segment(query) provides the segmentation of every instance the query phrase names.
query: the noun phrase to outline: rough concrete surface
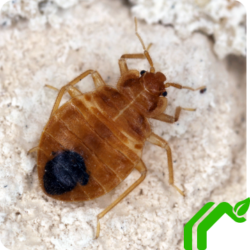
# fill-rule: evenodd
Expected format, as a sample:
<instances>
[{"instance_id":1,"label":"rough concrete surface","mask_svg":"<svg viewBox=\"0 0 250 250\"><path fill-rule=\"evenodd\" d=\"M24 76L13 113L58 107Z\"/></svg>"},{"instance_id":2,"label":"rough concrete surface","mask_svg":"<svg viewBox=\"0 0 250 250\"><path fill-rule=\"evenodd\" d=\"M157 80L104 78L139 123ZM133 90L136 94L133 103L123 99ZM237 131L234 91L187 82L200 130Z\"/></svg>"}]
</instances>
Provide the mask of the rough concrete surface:
<instances>
[{"instance_id":1,"label":"rough concrete surface","mask_svg":"<svg viewBox=\"0 0 250 250\"><path fill-rule=\"evenodd\" d=\"M45 196L40 189L38 183L35 154L27 156L27 151L38 144L41 133L49 117L57 92L44 87L45 83L59 88L87 69L97 69L109 86L115 86L119 75L118 58L125 53L142 53L142 47L134 33L134 22L128 1L71 1L73 5L63 7L66 1L52 1L59 2L53 22L48 22L48 15L42 14L36 24L32 26L30 17L21 18L14 15L8 17L12 24L0 28L0 196L0 240L9 249L43 250L52 249L60 250L97 249L147 249L172 250L183 249L183 226L207 201L217 202L226 201L233 205L246 197L246 166L245 162L246 116L246 83L245 57L234 55L227 55L223 60L218 58L214 48L214 39L199 31L191 32L185 39L179 35L174 26L168 26L161 24L147 24L143 21L138 21L139 32L146 44L153 43L150 51L156 70L164 73L169 81L196 88L203 85L207 85L207 91L203 93L167 88L169 105L165 111L172 116L177 106L197 108L195 112L183 111L178 122L172 125L150 119L154 132L168 141L172 149L176 184L186 193L184 198L168 184L167 156L165 150L146 142L142 157L148 169L148 174L144 182L138 187L101 220L101 233L99 239L93 240L96 229L96 216L140 176L135 171L112 192L93 201L77 203L68 203L56 201ZM77 85L83 92L95 90L90 76ZM129 67L141 70L149 70L148 64L145 60L129 61ZM70 99L66 94L64 101ZM40 22L43 17L47 21Z\"/></svg>"}]
</instances>

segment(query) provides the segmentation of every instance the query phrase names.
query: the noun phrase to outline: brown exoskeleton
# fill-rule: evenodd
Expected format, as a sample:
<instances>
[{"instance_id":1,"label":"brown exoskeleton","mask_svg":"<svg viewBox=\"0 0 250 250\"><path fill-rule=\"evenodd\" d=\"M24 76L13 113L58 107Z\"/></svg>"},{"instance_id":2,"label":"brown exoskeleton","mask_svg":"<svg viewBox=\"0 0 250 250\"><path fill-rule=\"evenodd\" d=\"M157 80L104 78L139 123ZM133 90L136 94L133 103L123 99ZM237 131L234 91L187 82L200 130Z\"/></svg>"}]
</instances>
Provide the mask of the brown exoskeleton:
<instances>
[{"instance_id":1,"label":"brown exoskeleton","mask_svg":"<svg viewBox=\"0 0 250 250\"><path fill-rule=\"evenodd\" d=\"M107 86L97 71L88 70L60 89L48 122L43 131L38 146L29 151L38 151L37 161L39 181L43 191L52 198L64 201L85 201L97 198L109 192L117 186L135 169L139 171L142 176L102 212L97 215L97 226L96 239L100 234L100 225L99 220L142 182L146 178L147 169L141 158L144 144L147 141L166 149L168 160L169 182L181 195L185 194L174 183L174 178L171 149L166 141L152 132L148 119L151 118L170 123L178 121L181 110L195 111L191 109L177 107L174 117L163 113L167 106L167 100L164 96L166 88L171 86L179 89L184 88L194 91L204 89L204 87L196 88L184 87L178 84L167 82L164 73L156 72L151 58L148 52L150 45L146 48L140 36L137 32L137 22L135 18L136 34L142 45L144 52L139 54L123 54L119 60L121 76L117 84L117 89ZM92 75L96 90L85 94L80 92L74 85L88 75ZM145 59L150 63L150 71L145 71L129 70L125 59ZM60 107L61 100L65 92L70 93L71 99ZM55 87L47 86L53 89Z\"/></svg>"}]
</instances>

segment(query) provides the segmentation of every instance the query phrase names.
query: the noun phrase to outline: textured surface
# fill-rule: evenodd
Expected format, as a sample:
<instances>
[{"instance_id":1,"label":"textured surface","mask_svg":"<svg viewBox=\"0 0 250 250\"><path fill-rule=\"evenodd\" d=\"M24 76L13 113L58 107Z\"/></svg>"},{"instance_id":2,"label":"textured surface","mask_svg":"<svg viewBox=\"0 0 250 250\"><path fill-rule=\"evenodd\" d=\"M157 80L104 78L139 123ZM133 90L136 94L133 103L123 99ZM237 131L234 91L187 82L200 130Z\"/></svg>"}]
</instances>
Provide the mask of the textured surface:
<instances>
[{"instance_id":1,"label":"textured surface","mask_svg":"<svg viewBox=\"0 0 250 250\"><path fill-rule=\"evenodd\" d=\"M195 31L199 31L213 37L214 41L214 51L218 57L223 58L229 54L246 55L246 29L245 25L246 13L245 9L239 2L228 0L151 0L130 0L134 5L132 9L133 14L139 18L145 19L147 23L155 23L160 21L166 25L173 25L173 26L179 37L186 38L190 36Z\"/></svg>"},{"instance_id":2,"label":"textured surface","mask_svg":"<svg viewBox=\"0 0 250 250\"><path fill-rule=\"evenodd\" d=\"M133 14L139 18L144 20L150 24L160 22L165 25L171 25L174 29L179 37L184 38L188 38L195 31L199 31L212 37L215 41L213 46L216 54L219 58L224 58L229 54L246 55L246 25L245 27L246 13L245 8L238 2L231 0L128 0L131 4ZM4 5L0 22L3 26L7 26L17 22L23 18L27 19L29 28L33 30L39 30L44 29L47 23L53 27L58 28L62 25L63 20L60 14L63 10L71 7L79 3L83 6L87 7L95 2L94 0L19 0L10 1Z\"/></svg>"},{"instance_id":3,"label":"textured surface","mask_svg":"<svg viewBox=\"0 0 250 250\"><path fill-rule=\"evenodd\" d=\"M109 194L93 201L82 203L66 203L52 200L44 195L38 185L36 162L35 155L27 156L27 151L38 144L42 130L47 121L57 93L43 86L47 83L59 88L86 69L97 69L107 83L114 86L119 76L118 60L122 53L142 52L142 48L134 33L134 24L128 8L120 2L99 1L87 7L84 1L67 11L61 11L57 14L61 19L60 29L56 26L46 26L37 31L31 31L26 21L18 22L16 26L1 28L0 45L0 217L0 240L9 249L43 250L99 249L183 249L183 225L208 201L220 202L225 200L234 204L245 197L245 59L231 55L222 61L217 59L213 51L213 42L203 34L195 33L182 40L175 32L174 28L161 25L148 25L139 21L139 31L146 44L152 41L153 45L150 50L156 69L163 72L170 81L193 87L207 85L207 92L203 94L169 88L168 92L169 104L166 113L173 115L176 106L197 108L196 112L183 112L175 125L150 120L153 130L159 135L169 141L173 154L176 184L186 192L186 198L181 197L168 183L167 157L164 150L146 143L143 158L148 169L148 174L144 182L112 211L101 220L101 234L98 240L92 241L96 228L96 215L138 178L139 174L135 172ZM139 70L148 69L148 65L144 60L130 61L129 66ZM77 85L83 91L93 91L93 82L89 78Z\"/></svg>"}]
</instances>

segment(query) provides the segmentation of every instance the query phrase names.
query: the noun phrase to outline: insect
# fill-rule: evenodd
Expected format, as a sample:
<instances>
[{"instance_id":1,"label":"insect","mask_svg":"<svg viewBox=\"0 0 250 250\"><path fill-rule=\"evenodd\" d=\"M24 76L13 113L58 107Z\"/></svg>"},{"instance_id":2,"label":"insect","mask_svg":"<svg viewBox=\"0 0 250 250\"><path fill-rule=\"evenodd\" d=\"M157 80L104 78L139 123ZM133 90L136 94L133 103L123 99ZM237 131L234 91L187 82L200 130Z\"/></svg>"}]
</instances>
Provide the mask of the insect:
<instances>
[{"instance_id":1,"label":"insect","mask_svg":"<svg viewBox=\"0 0 250 250\"><path fill-rule=\"evenodd\" d=\"M196 89L179 85L179 84L167 82L164 73L156 72L149 51L151 44L146 48L142 39L137 30L137 21L135 17L135 32L145 52L137 54L123 54L119 60L119 66L121 75L115 88L106 85L99 73L93 70L86 71L60 89L48 121L42 133L39 145L28 152L37 151L37 158L38 174L40 185L45 194L55 199L70 202L91 200L106 194L116 187L135 169L141 174L139 179L97 216L97 222L96 239L100 232L100 224L99 220L140 184L146 177L147 169L141 158L144 144L147 141L166 149L168 160L169 182L181 195L185 195L174 183L172 156L168 142L152 132L148 119L151 118L169 123L175 123L179 118L181 110L193 111L196 109L177 107L174 117L163 113L168 105L166 88L171 86L179 89L204 90L204 86ZM146 59L150 66L150 71L129 70L125 59ZM92 92L82 93L74 86L88 75L92 77L96 90ZM61 99L66 92L70 93L71 99L60 107ZM46 86L54 89L58 90L51 86Z\"/></svg>"}]
</instances>

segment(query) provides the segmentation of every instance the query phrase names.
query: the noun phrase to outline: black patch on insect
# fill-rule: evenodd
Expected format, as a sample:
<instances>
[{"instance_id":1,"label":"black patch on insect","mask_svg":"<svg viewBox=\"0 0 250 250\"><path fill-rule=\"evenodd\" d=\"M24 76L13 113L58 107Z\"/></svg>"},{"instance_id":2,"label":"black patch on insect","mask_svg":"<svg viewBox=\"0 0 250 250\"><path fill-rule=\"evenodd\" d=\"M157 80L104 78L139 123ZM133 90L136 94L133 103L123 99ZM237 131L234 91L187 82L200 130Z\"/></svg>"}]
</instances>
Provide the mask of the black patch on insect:
<instances>
[{"instance_id":1,"label":"black patch on insect","mask_svg":"<svg viewBox=\"0 0 250 250\"><path fill-rule=\"evenodd\" d=\"M44 187L46 192L51 195L59 195L69 191L73 190L77 183L81 185L86 185L89 180L89 176L86 172L86 168L83 157L76 152L70 151L65 151L60 153L54 158L46 164L45 169L45 173L43 177Z\"/></svg>"},{"instance_id":2,"label":"black patch on insect","mask_svg":"<svg viewBox=\"0 0 250 250\"><path fill-rule=\"evenodd\" d=\"M200 92L201 94L205 93L207 89L205 88L203 89L201 89Z\"/></svg>"},{"instance_id":3,"label":"black patch on insect","mask_svg":"<svg viewBox=\"0 0 250 250\"><path fill-rule=\"evenodd\" d=\"M166 97L167 95L167 91L166 91L162 93L162 96Z\"/></svg>"},{"instance_id":4,"label":"black patch on insect","mask_svg":"<svg viewBox=\"0 0 250 250\"><path fill-rule=\"evenodd\" d=\"M140 72L141 76L147 72L144 70L143 70Z\"/></svg>"}]
</instances>

